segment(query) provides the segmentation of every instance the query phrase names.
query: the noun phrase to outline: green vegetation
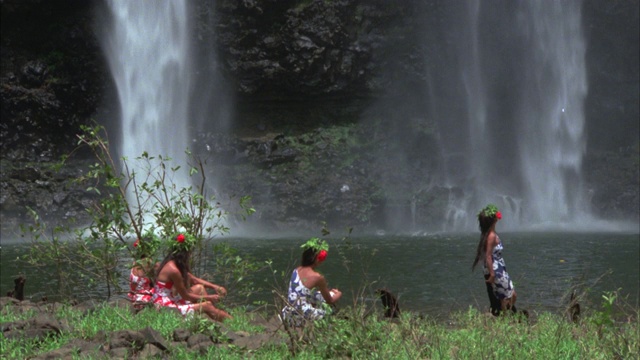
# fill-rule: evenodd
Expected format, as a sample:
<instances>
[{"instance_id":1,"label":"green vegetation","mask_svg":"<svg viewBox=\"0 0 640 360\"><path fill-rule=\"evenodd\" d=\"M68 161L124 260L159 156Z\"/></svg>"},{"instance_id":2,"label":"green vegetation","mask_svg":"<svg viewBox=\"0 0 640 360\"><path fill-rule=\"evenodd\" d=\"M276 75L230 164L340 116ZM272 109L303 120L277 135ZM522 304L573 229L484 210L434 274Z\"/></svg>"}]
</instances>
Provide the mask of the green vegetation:
<instances>
[{"instance_id":1,"label":"green vegetation","mask_svg":"<svg viewBox=\"0 0 640 360\"><path fill-rule=\"evenodd\" d=\"M364 146L362 138L354 133L356 126L350 123L345 125L337 125L324 128L318 128L312 131L303 133L299 135L285 137L278 142L280 146L293 148L298 154L298 171L317 171L319 172L326 171L326 166L330 164L336 164L339 169L350 166L361 154L361 148ZM319 153L320 149L323 156L330 155L330 160L323 160Z\"/></svg>"},{"instance_id":2,"label":"green vegetation","mask_svg":"<svg viewBox=\"0 0 640 360\"><path fill-rule=\"evenodd\" d=\"M203 161L186 150L189 162L186 170L171 162L171 158L161 155L153 156L145 152L133 161L124 158L117 162L111 155L105 130L102 126L82 127L82 132L78 137L78 146L91 148L96 160L87 173L76 181L86 186L87 191L96 194L96 201L85 208L92 220L87 226L73 227L73 222L49 228L48 224L42 221L35 211L31 211L34 220L33 224L22 226L22 231L32 240L29 254L23 258L33 267L54 268L57 290L48 293L52 300L74 298L77 293L88 287L106 288L105 299L123 293L122 284L128 284L128 269L136 257L135 247L131 245L138 238L145 247L145 256L159 262L164 257L169 242L175 239L176 233L186 233L195 238L195 246L191 256L192 270L206 277L205 268L212 263L226 272L223 276L228 282L220 284L236 289L234 296L248 296L252 286L246 279L246 275L259 269L256 262L241 258L234 250L222 243L211 241L217 236L226 234L229 230L224 222L228 213L220 207L214 196L208 195ZM248 206L249 197L240 197L239 202L240 216L251 215L255 210ZM193 185L179 188L174 179L185 173ZM63 167L64 159L56 167Z\"/></svg>"},{"instance_id":3,"label":"green vegetation","mask_svg":"<svg viewBox=\"0 0 640 360\"><path fill-rule=\"evenodd\" d=\"M264 333L266 328L252 321L257 314L242 308L232 310L233 320L225 324L224 329L217 324L199 317L184 319L176 313L148 308L136 314L125 309L112 306L103 306L85 314L69 306L62 306L53 313L56 318L74 325L57 337L51 337L38 342L26 340L0 340L0 352L8 359L32 357L59 348L73 339L95 340L101 334L124 330L138 330L151 327L170 340L175 329L185 329L210 336L218 345L210 347L205 354L191 350L183 345L172 345L168 350L171 358L188 359L205 359L209 358L236 359L250 358L263 359L295 358L301 359L342 358L369 359L546 359L631 359L640 356L639 326L637 312L620 321L610 318L603 324L601 318L610 314L606 307L587 316L577 323L569 322L565 317L548 313L539 314L533 321L517 316L493 317L471 308L465 312L452 314L448 321L444 322L406 312L398 319L390 321L377 316L377 312L359 307L341 309L335 317L308 325L303 329L289 329L289 334L283 326L269 330L277 335L278 340L253 349L238 347L227 341L227 331L243 332L248 335ZM1 323L31 318L36 312L20 313L12 306L6 306L0 315ZM616 301L611 294L605 294L608 300Z\"/></svg>"}]
</instances>

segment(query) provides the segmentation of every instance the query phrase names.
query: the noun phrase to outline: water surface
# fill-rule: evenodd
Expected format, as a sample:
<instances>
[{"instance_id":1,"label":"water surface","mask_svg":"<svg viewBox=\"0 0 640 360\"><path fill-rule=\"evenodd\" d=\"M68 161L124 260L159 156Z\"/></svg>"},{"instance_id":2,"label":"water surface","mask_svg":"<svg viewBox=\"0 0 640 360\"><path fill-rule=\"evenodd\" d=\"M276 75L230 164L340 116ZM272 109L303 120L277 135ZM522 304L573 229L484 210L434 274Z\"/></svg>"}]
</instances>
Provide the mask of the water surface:
<instances>
[{"instance_id":1,"label":"water surface","mask_svg":"<svg viewBox=\"0 0 640 360\"><path fill-rule=\"evenodd\" d=\"M347 241L329 239L331 246L327 260L319 269L328 279L331 287L336 287L343 291L345 298L340 303L349 304L354 301L377 302L374 289L386 287L399 297L401 308L437 315L465 309L470 306L484 309L488 304L480 266L472 273L471 266L479 235L474 233L421 236L376 236L351 238ZM638 308L640 273L640 240L638 234L598 233L499 233L505 248L503 253L508 270L514 281L520 307L536 311L560 311L565 304L567 294L574 288L586 294L584 304L600 305L603 291L618 290L630 305ZM215 241L227 241L242 254L251 255L260 261L272 260L271 268L266 268L254 277L257 287L253 300L273 301L272 289L285 292L291 270L299 262L301 238L296 238L223 238ZM15 261L16 256L26 251L25 245L3 245L1 256L2 268L0 290L3 294L13 287L13 278L21 272L28 277L26 295L38 298L51 288L53 281L53 271L40 271ZM106 291L98 289L85 297L104 298Z\"/></svg>"}]
</instances>

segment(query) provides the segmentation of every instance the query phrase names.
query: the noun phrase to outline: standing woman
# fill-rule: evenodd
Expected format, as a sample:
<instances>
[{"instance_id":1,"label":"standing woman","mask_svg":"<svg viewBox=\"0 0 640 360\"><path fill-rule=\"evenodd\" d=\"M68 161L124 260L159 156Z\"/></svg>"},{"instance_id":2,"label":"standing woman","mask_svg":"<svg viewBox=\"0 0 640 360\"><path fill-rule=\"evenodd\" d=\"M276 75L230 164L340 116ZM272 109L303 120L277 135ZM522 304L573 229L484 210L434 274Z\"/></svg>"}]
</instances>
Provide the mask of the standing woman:
<instances>
[{"instance_id":1,"label":"standing woman","mask_svg":"<svg viewBox=\"0 0 640 360\"><path fill-rule=\"evenodd\" d=\"M214 306L220 299L226 295L226 290L222 287L205 281L194 276L190 272L190 256L192 248L196 240L190 235L178 234L170 245L168 254L159 266L154 289L153 302L158 308L163 306L177 308L183 316L197 312L203 312L213 320L222 321L231 317L228 313ZM205 287L209 287L215 290L216 294L211 295L206 292ZM195 282L195 286L190 286L191 282Z\"/></svg>"},{"instance_id":2,"label":"standing woman","mask_svg":"<svg viewBox=\"0 0 640 360\"><path fill-rule=\"evenodd\" d=\"M324 276L315 269L325 260L328 253L328 245L325 241L318 238L312 238L301 246L303 250L300 266L293 270L289 286L287 301L286 305L281 312L284 320L295 326L300 326L304 324L305 320L313 320L322 319L326 314L330 312L330 308L325 304L333 304L341 298L342 294L338 289L329 289L327 282Z\"/></svg>"},{"instance_id":3,"label":"standing woman","mask_svg":"<svg viewBox=\"0 0 640 360\"><path fill-rule=\"evenodd\" d=\"M491 311L493 315L499 315L501 311L504 311L509 309L515 312L516 293L506 268L505 262L502 256L503 245L495 231L496 223L503 217L495 204L489 204L478 213L478 220L481 236L477 249L476 256L472 266L472 271L480 260L483 260L484 275L491 304Z\"/></svg>"}]
</instances>

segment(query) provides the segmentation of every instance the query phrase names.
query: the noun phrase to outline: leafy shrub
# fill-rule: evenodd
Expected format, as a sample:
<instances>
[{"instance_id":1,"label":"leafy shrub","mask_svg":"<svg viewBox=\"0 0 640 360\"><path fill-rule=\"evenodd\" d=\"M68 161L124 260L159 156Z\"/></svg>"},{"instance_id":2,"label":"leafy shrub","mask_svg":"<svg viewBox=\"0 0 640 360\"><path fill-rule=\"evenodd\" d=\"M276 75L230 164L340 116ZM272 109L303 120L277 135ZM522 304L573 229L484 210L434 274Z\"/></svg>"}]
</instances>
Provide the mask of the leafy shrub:
<instances>
[{"instance_id":1,"label":"leafy shrub","mask_svg":"<svg viewBox=\"0 0 640 360\"><path fill-rule=\"evenodd\" d=\"M214 196L207 196L207 190L204 163L187 149L188 169L171 163L171 158L162 155L152 156L145 152L133 162L124 157L119 164L112 158L104 127L97 126L91 127L82 126L82 133L78 135L78 147L89 146L96 159L86 175L76 180L87 185L87 190L98 194L97 200L86 208L92 219L88 225L73 229L69 225L56 227L50 232L35 212L31 211L35 224L22 227L23 232L31 236L32 241L31 252L23 258L34 266L47 267L54 266L57 279L57 295L63 298L76 295L88 286L106 289L106 298L123 293L123 284L127 284L128 271L124 275L121 270L130 266L130 257L136 259L140 256L131 245L134 241L141 243L138 249L144 248L146 257L159 261L167 250L167 242L173 240L176 233L183 232L194 238L195 244L191 259L193 269L203 269L210 261L209 243L217 236L226 234L229 230L225 222L228 213L220 207ZM217 244L218 254L214 260L227 272L227 284L233 284L234 288L241 288L247 273L257 269L252 263L242 258L231 249ZM238 200L241 216L249 216L255 211L247 205L251 198L243 197ZM193 185L179 187L174 180L186 171ZM57 165L63 166L66 158ZM151 241L158 238L166 241Z\"/></svg>"}]
</instances>

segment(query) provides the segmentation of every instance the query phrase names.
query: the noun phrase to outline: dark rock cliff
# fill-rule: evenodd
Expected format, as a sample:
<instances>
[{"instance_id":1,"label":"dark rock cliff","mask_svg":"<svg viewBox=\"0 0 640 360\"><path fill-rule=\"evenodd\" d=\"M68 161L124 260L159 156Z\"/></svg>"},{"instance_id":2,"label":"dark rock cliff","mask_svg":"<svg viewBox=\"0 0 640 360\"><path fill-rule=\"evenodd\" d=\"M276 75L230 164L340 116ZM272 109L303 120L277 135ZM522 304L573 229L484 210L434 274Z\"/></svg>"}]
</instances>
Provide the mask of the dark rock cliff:
<instances>
[{"instance_id":1,"label":"dark rock cliff","mask_svg":"<svg viewBox=\"0 0 640 360\"><path fill-rule=\"evenodd\" d=\"M339 225L365 225L393 221L384 217L382 208L398 206L407 211L411 205L421 204L413 213L427 224L447 194L436 189L420 198L406 198L402 181L427 179L435 161L427 154L435 154L432 128L426 123L414 123L423 86L425 66L441 61L441 48L423 37L438 39L438 25L444 15L440 1L360 1L227 0L214 2L196 1L194 8L194 42L201 72L212 71L220 73L226 85L233 90L230 97L235 105L232 124L226 126L231 135L220 136L219 129L200 123L200 144L215 141L218 152L236 154L234 159L211 170L223 174L222 193L251 194L263 220L277 229L316 228L319 221L332 220ZM83 190L67 182L82 172L86 154L76 154L74 165L63 173L47 168L47 164L75 148L78 125L89 123L110 93L110 77L101 52L95 28L96 1L70 0L1 1L2 22L0 87L2 167L0 177L2 228L10 232L21 219L26 205L57 219L79 216L86 199ZM604 3L594 0L586 0L583 7L585 30L588 37L588 68L590 89L586 109L589 140L584 169L588 186L595 191L593 202L596 213L611 218L638 218L638 1ZM383 141L394 131L375 120L384 116L393 117L415 132L401 144ZM405 164L394 158L384 159L389 146L426 155L419 163ZM394 194L380 195L382 183L398 183ZM354 122L359 118L374 119L363 124ZM195 84L205 90L206 79ZM216 60L209 57L212 49L218 54ZM400 168L409 175L397 177ZM385 106L372 107L373 100ZM389 202L394 196L404 202Z\"/></svg>"},{"instance_id":2,"label":"dark rock cliff","mask_svg":"<svg viewBox=\"0 0 640 360\"><path fill-rule=\"evenodd\" d=\"M93 4L89 1L1 1L0 82L1 116L0 131L1 170L0 175L0 213L3 233L16 232L18 223L23 220L27 205L46 218L69 219L83 214L82 205L88 205L89 195L69 181L82 173L80 162L88 154L77 154L70 166L60 170L50 167L50 162L58 160L62 155L71 153L77 143L76 135L81 124L87 124L102 100L108 72L104 66L98 43L92 28Z\"/></svg>"},{"instance_id":3,"label":"dark rock cliff","mask_svg":"<svg viewBox=\"0 0 640 360\"><path fill-rule=\"evenodd\" d=\"M1 130L2 142L0 146L3 160L51 161L73 148L75 135L80 124L86 123L88 118L94 114L103 97L103 91L108 77L92 27L92 3L87 1L2 1L1 79L2 119Z\"/></svg>"}]
</instances>

